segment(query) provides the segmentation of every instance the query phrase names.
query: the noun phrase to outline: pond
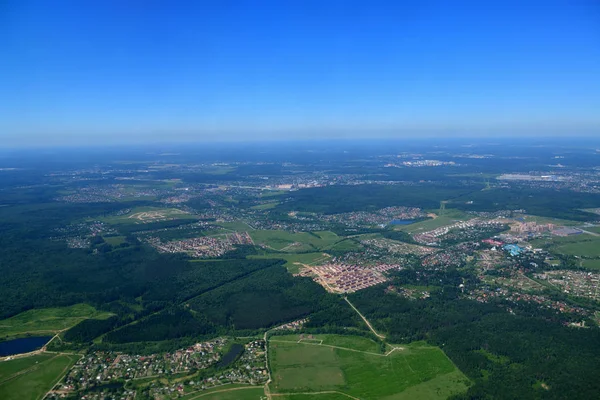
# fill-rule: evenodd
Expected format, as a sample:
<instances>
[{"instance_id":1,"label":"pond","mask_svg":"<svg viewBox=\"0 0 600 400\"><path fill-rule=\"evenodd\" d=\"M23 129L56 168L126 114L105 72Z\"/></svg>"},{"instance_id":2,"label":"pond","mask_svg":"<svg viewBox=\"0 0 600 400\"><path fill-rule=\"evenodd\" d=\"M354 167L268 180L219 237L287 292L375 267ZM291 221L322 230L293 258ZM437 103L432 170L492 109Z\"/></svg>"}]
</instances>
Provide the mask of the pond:
<instances>
[{"instance_id":1,"label":"pond","mask_svg":"<svg viewBox=\"0 0 600 400\"><path fill-rule=\"evenodd\" d=\"M32 337L22 338L1 342L0 343L0 356L6 356L19 354L26 353L39 349L45 345L53 336L41 336L39 337Z\"/></svg>"},{"instance_id":2,"label":"pond","mask_svg":"<svg viewBox=\"0 0 600 400\"><path fill-rule=\"evenodd\" d=\"M239 344L233 344L230 349L223 357L217 366L221 368L226 367L236 360L239 355L243 352L244 348L244 346Z\"/></svg>"}]
</instances>

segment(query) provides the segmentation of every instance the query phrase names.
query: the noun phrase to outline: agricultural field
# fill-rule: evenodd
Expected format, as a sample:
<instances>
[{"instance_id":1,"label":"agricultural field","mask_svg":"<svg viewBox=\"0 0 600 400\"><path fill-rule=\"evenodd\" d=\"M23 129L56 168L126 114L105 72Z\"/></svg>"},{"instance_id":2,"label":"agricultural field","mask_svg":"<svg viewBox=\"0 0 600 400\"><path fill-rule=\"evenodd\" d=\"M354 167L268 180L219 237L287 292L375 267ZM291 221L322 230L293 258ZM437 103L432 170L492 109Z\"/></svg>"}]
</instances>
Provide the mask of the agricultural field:
<instances>
[{"instance_id":1,"label":"agricultural field","mask_svg":"<svg viewBox=\"0 0 600 400\"><path fill-rule=\"evenodd\" d=\"M145 224L149 223L166 221L170 220L197 219L194 215L182 210L175 208L142 207L141 207L138 207L123 215L105 217L103 221L110 224L117 225Z\"/></svg>"},{"instance_id":2,"label":"agricultural field","mask_svg":"<svg viewBox=\"0 0 600 400\"><path fill-rule=\"evenodd\" d=\"M285 394L291 399L297 398L293 393L306 394L312 392L336 392L363 399L405 399L414 398L441 399L466 390L469 381L452 363L439 348L420 343L399 346L395 349L388 346L383 354L379 344L363 337L348 337L336 335L316 335L311 338L305 338L297 340L298 336L273 336L269 342L269 355L273 381L270 385L272 393ZM332 396L336 393L324 393L328 396Z\"/></svg>"},{"instance_id":3,"label":"agricultural field","mask_svg":"<svg viewBox=\"0 0 600 400\"><path fill-rule=\"evenodd\" d=\"M114 247L116 247L126 242L126 237L124 236L104 236L103 238L105 242L109 244Z\"/></svg>"},{"instance_id":4,"label":"agricultural field","mask_svg":"<svg viewBox=\"0 0 600 400\"><path fill-rule=\"evenodd\" d=\"M301 393L282 395L278 395L277 399L280 400L348 400L349 398L347 395L339 393L333 392L323 392L316 394L299 394Z\"/></svg>"},{"instance_id":5,"label":"agricultural field","mask_svg":"<svg viewBox=\"0 0 600 400\"><path fill-rule=\"evenodd\" d=\"M410 233L417 233L426 232L443 226L450 225L458 221L464 221L473 218L457 210L444 210L443 214L433 218L407 225L400 225L395 228Z\"/></svg>"},{"instance_id":6,"label":"agricultural field","mask_svg":"<svg viewBox=\"0 0 600 400\"><path fill-rule=\"evenodd\" d=\"M600 226L593 226L595 227L583 228L587 231L593 232L599 234L600 234Z\"/></svg>"},{"instance_id":7,"label":"agricultural field","mask_svg":"<svg viewBox=\"0 0 600 400\"><path fill-rule=\"evenodd\" d=\"M247 257L253 259L282 259L286 260L285 266L290 273L298 273L303 264L308 265L315 265L326 262L331 258L327 253L314 252L312 253L301 253L297 254L289 253L267 253L260 255L252 255Z\"/></svg>"},{"instance_id":8,"label":"agricultural field","mask_svg":"<svg viewBox=\"0 0 600 400\"><path fill-rule=\"evenodd\" d=\"M301 252L313 250L324 250L332 246L337 242L343 240L333 232L326 231L310 233L304 232L293 233L284 231L274 230L256 230L248 232L257 245L264 245L276 251L295 252Z\"/></svg>"},{"instance_id":9,"label":"agricultural field","mask_svg":"<svg viewBox=\"0 0 600 400\"><path fill-rule=\"evenodd\" d=\"M7 319L0 321L0 338L5 339L17 337L27 334L34 334L38 335L47 334L53 334L71 327L85 319L105 319L113 315L105 312L98 311L92 306L85 304L77 304L68 307L37 309L27 311Z\"/></svg>"},{"instance_id":10,"label":"agricultural field","mask_svg":"<svg viewBox=\"0 0 600 400\"><path fill-rule=\"evenodd\" d=\"M576 226L581 225L582 222L563 219L554 218L537 216L530 215L526 215L523 222L535 222L539 224L553 224L559 226Z\"/></svg>"},{"instance_id":11,"label":"agricultural field","mask_svg":"<svg viewBox=\"0 0 600 400\"><path fill-rule=\"evenodd\" d=\"M589 269L596 270L600 270L600 259L587 259L583 260L580 260L582 268L583 267Z\"/></svg>"},{"instance_id":12,"label":"agricultural field","mask_svg":"<svg viewBox=\"0 0 600 400\"><path fill-rule=\"evenodd\" d=\"M277 202L273 202L269 203L266 203L257 205L250 207L251 209L256 210L267 210L275 208L279 203Z\"/></svg>"},{"instance_id":13,"label":"agricultural field","mask_svg":"<svg viewBox=\"0 0 600 400\"><path fill-rule=\"evenodd\" d=\"M181 400L194 400L198 399L207 400L259 400L266 399L263 386L251 386L239 384L227 384L229 385L219 386L206 390L190 393L182 397Z\"/></svg>"},{"instance_id":14,"label":"agricultural field","mask_svg":"<svg viewBox=\"0 0 600 400\"><path fill-rule=\"evenodd\" d=\"M536 239L530 243L534 246L538 246L546 248L552 253L578 256L586 258L593 258L600 257L600 236L595 236L583 233L583 234L561 237L555 237L540 239Z\"/></svg>"},{"instance_id":15,"label":"agricultural field","mask_svg":"<svg viewBox=\"0 0 600 400\"><path fill-rule=\"evenodd\" d=\"M67 371L77 360L79 356L75 355L57 354L43 354L35 356L8 361L0 362L0 398L4 400L33 400L42 399L47 392L58 382Z\"/></svg>"}]
</instances>

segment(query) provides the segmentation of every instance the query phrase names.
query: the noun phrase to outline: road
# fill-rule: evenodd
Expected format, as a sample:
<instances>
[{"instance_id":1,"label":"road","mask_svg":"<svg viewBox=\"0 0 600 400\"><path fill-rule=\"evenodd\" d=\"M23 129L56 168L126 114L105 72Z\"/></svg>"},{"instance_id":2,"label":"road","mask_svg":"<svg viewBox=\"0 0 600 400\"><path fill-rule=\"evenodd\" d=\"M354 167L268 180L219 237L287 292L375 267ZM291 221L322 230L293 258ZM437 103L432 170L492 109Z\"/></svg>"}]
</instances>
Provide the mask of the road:
<instances>
[{"instance_id":1,"label":"road","mask_svg":"<svg viewBox=\"0 0 600 400\"><path fill-rule=\"evenodd\" d=\"M361 312L349 301L347 297L344 297L344 299L363 320L372 332L374 334L379 338L384 340L385 336L385 335L380 334L375 330L371 324Z\"/></svg>"}]
</instances>

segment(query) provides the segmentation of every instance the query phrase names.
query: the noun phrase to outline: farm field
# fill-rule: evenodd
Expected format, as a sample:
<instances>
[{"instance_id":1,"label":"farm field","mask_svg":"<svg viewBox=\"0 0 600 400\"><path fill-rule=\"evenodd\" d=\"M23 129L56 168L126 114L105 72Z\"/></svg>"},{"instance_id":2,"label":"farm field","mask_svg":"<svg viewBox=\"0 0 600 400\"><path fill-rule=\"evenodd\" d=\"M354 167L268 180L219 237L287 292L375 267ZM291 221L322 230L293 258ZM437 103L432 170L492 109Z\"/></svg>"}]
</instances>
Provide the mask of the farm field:
<instances>
[{"instance_id":1,"label":"farm field","mask_svg":"<svg viewBox=\"0 0 600 400\"><path fill-rule=\"evenodd\" d=\"M363 399L403 399L416 398L441 399L466 390L468 382L467 378L459 371L439 348L420 343L404 345L399 349L382 354L377 343L365 338L334 335L316 335L310 340L293 341L298 337L293 335L280 337L274 336L269 340L269 355L273 381L270 386L272 393L285 394L289 399L303 398L292 394L297 393L304 394L312 392L337 392ZM304 398L340 398L334 393L326 393L327 397L313 396Z\"/></svg>"},{"instance_id":2,"label":"farm field","mask_svg":"<svg viewBox=\"0 0 600 400\"><path fill-rule=\"evenodd\" d=\"M217 387L213 389L192 393L182 397L181 400L194 400L198 399L207 400L258 400L265 399L264 388L263 386L253 386L232 384Z\"/></svg>"},{"instance_id":3,"label":"farm field","mask_svg":"<svg viewBox=\"0 0 600 400\"><path fill-rule=\"evenodd\" d=\"M550 250L555 253L580 256L585 257L600 257L600 237L598 237L586 234L582 234L561 238L557 238L553 239Z\"/></svg>"},{"instance_id":4,"label":"farm field","mask_svg":"<svg viewBox=\"0 0 600 400\"><path fill-rule=\"evenodd\" d=\"M581 260L581 266L588 269L596 270L600 270L600 259L584 259L586 260Z\"/></svg>"},{"instance_id":5,"label":"farm field","mask_svg":"<svg viewBox=\"0 0 600 400\"><path fill-rule=\"evenodd\" d=\"M347 400L351 398L344 394L333 392L322 392L317 394L301 394L301 393L282 395L278 394L277 397L278 400Z\"/></svg>"},{"instance_id":6,"label":"farm field","mask_svg":"<svg viewBox=\"0 0 600 400\"><path fill-rule=\"evenodd\" d=\"M127 241L125 236L107 236L102 238L106 241L105 242L113 246L118 246Z\"/></svg>"},{"instance_id":7,"label":"farm field","mask_svg":"<svg viewBox=\"0 0 600 400\"><path fill-rule=\"evenodd\" d=\"M103 221L110 224L118 225L144 224L148 223L165 221L169 220L196 219L196 216L179 209L173 208L143 207L136 207L126 214L122 215L105 217Z\"/></svg>"},{"instance_id":8,"label":"farm field","mask_svg":"<svg viewBox=\"0 0 600 400\"><path fill-rule=\"evenodd\" d=\"M429 231L443 226L450 225L458 221L461 221L470 219L472 218L460 212L453 210L445 210L444 214L436 217L436 218L426 220L407 225L399 225L395 228L409 233L417 233Z\"/></svg>"},{"instance_id":9,"label":"farm field","mask_svg":"<svg viewBox=\"0 0 600 400\"><path fill-rule=\"evenodd\" d=\"M266 210L275 208L279 203L277 202L274 202L270 203L266 203L257 205L250 207L251 209L258 210Z\"/></svg>"},{"instance_id":10,"label":"farm field","mask_svg":"<svg viewBox=\"0 0 600 400\"><path fill-rule=\"evenodd\" d=\"M0 321L0 338L4 339L18 336L26 334L45 334L56 333L62 330L68 329L83 320L91 318L98 319L104 319L109 317L113 314L98 311L92 306L85 304L77 304L69 307L37 309L27 311L7 319Z\"/></svg>"},{"instance_id":11,"label":"farm field","mask_svg":"<svg viewBox=\"0 0 600 400\"><path fill-rule=\"evenodd\" d=\"M27 357L28 362L23 362L24 359L20 359L2 362L3 373L0 379L0 397L4 400L34 400L41 399L60 379L66 372L77 360L79 356L73 355L60 354L47 356L47 354L43 354L39 356ZM11 375L4 375L4 371L9 371Z\"/></svg>"},{"instance_id":12,"label":"farm field","mask_svg":"<svg viewBox=\"0 0 600 400\"><path fill-rule=\"evenodd\" d=\"M290 273L298 273L301 266L300 264L313 265L326 262L331 258L327 253L314 252L312 253L301 253L297 254L289 253L266 253L262 255L254 255L248 256L248 258L255 259L282 259L286 260L285 266Z\"/></svg>"},{"instance_id":13,"label":"farm field","mask_svg":"<svg viewBox=\"0 0 600 400\"><path fill-rule=\"evenodd\" d=\"M248 232L257 245L263 244L277 251L295 252L315 250L323 250L333 245L338 241L343 240L333 232L326 231L309 233L307 232L292 233L284 231L274 230L255 230Z\"/></svg>"},{"instance_id":14,"label":"farm field","mask_svg":"<svg viewBox=\"0 0 600 400\"><path fill-rule=\"evenodd\" d=\"M600 234L600 226L593 226L595 227L583 228L584 229L587 231L588 231Z\"/></svg>"}]
</instances>

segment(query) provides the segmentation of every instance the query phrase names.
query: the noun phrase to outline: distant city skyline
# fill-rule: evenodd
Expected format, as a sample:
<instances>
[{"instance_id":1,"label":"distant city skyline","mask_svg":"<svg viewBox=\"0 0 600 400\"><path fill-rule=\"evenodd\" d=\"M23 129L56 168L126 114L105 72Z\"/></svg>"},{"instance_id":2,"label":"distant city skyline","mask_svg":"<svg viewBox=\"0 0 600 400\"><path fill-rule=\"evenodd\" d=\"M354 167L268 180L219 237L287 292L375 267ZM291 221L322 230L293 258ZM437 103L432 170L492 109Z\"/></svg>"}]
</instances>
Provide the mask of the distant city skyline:
<instances>
[{"instance_id":1,"label":"distant city skyline","mask_svg":"<svg viewBox=\"0 0 600 400\"><path fill-rule=\"evenodd\" d=\"M0 43L3 59L0 75L0 139L5 146L90 145L120 143L360 138L567 136L600 136L600 3L591 0L501 1L303 1L295 2L263 1L185 2L57 1L21 0L0 4Z\"/></svg>"}]
</instances>

